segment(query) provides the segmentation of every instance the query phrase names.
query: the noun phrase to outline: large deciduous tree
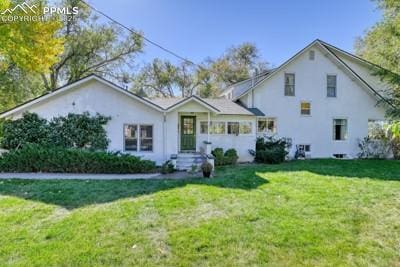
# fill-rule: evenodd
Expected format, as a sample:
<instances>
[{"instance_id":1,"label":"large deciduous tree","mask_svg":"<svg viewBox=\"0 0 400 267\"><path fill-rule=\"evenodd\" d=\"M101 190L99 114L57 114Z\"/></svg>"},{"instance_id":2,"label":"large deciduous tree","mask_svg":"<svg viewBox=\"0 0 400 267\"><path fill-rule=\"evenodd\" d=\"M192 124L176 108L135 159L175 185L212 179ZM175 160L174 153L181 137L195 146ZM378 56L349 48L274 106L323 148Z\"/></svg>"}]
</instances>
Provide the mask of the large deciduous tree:
<instances>
[{"instance_id":1,"label":"large deciduous tree","mask_svg":"<svg viewBox=\"0 0 400 267\"><path fill-rule=\"evenodd\" d=\"M57 57L63 50L63 38L56 34L61 27L61 23L57 20L50 19L45 21L38 21L0 20L0 69L4 71L11 65L19 68L24 71L39 72L48 73L51 65L58 61ZM37 8L36 10L25 8L24 11L18 8L13 11L12 16L19 16L23 17L32 16L43 16L43 9ZM0 7L2 11L8 8L13 9L16 5L24 3L22 0L1 0ZM30 1L30 5L43 6L46 2L42 0ZM5 14L4 17L8 18Z\"/></svg>"},{"instance_id":2,"label":"large deciduous tree","mask_svg":"<svg viewBox=\"0 0 400 267\"><path fill-rule=\"evenodd\" d=\"M134 79L132 90L139 94L152 97L157 96L169 97L180 96L184 97L192 95L199 95L203 97L208 97L217 96L220 89L235 83L249 78L258 71L262 71L266 69L267 63L262 61L258 50L255 45L249 43L245 43L236 47L231 47L220 57L216 59L207 59L202 63L200 67L187 62L175 65L168 61L156 59L151 63L144 66Z\"/></svg>"},{"instance_id":3,"label":"large deciduous tree","mask_svg":"<svg viewBox=\"0 0 400 267\"><path fill-rule=\"evenodd\" d=\"M391 89L386 93L390 98L393 107L388 110L388 115L392 122L391 126L389 127L393 150L395 158L400 158L400 63L400 1L396 0L376 0L378 6L383 12L383 18L367 32L363 38L360 38L356 44L356 52L361 56L382 67L376 69L376 75L379 75L382 80L387 82L391 85Z\"/></svg>"},{"instance_id":4,"label":"large deciduous tree","mask_svg":"<svg viewBox=\"0 0 400 267\"><path fill-rule=\"evenodd\" d=\"M43 81L47 90L53 90L62 84L72 82L93 73L126 83L128 74L127 68L132 67L134 60L136 54L142 51L143 42L140 35L126 32L117 25L110 23L104 23L100 22L98 17L85 5L78 0L63 0L62 5L66 7L79 7L79 13L69 20L65 22L59 34L65 38L64 48L64 52L59 56L59 60L50 68L50 74L42 74Z\"/></svg>"}]
</instances>

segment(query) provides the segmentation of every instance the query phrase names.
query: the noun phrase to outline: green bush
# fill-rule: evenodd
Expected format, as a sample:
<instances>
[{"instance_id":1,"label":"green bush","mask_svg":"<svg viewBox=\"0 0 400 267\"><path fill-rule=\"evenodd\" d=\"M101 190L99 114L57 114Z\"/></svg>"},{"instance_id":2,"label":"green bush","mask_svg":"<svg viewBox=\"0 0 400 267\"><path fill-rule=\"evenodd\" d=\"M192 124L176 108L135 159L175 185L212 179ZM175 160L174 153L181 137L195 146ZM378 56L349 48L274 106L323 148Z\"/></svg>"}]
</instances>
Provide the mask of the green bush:
<instances>
[{"instance_id":1,"label":"green bush","mask_svg":"<svg viewBox=\"0 0 400 267\"><path fill-rule=\"evenodd\" d=\"M27 145L17 150L12 150L4 154L0 158L0 172L52 172L75 173L108 173L112 174L135 173L145 173L155 171L155 162L147 160L142 160L138 157L126 154L106 152L101 151L99 152L72 148L52 147L45 147L37 145Z\"/></svg>"},{"instance_id":2,"label":"green bush","mask_svg":"<svg viewBox=\"0 0 400 267\"><path fill-rule=\"evenodd\" d=\"M237 153L235 149L228 149L224 154L224 152L222 148L215 148L212 152L212 154L215 158L215 162L214 162L216 166L231 165L233 165L237 163L238 157Z\"/></svg>"},{"instance_id":3,"label":"green bush","mask_svg":"<svg viewBox=\"0 0 400 267\"><path fill-rule=\"evenodd\" d=\"M161 169L161 173L163 174L166 174L175 172L175 168L171 161L170 160L166 161L163 165L162 163Z\"/></svg>"},{"instance_id":4,"label":"green bush","mask_svg":"<svg viewBox=\"0 0 400 267\"><path fill-rule=\"evenodd\" d=\"M17 149L29 144L35 144L43 146L59 146L67 148L83 148L97 150L105 150L109 142L104 127L111 118L98 114L91 116L88 112L81 114L69 114L64 117L62 116L54 118L50 121L45 120L34 113L24 113L22 118L15 120L7 120L0 124L2 136L0 139L0 147L7 149Z\"/></svg>"},{"instance_id":5,"label":"green bush","mask_svg":"<svg viewBox=\"0 0 400 267\"><path fill-rule=\"evenodd\" d=\"M224 154L225 162L226 164L230 164L235 165L237 162L238 158L237 151L234 149L228 149Z\"/></svg>"},{"instance_id":6,"label":"green bush","mask_svg":"<svg viewBox=\"0 0 400 267\"><path fill-rule=\"evenodd\" d=\"M255 158L256 162L274 164L278 164L284 161L287 153L284 149L277 147L269 149L261 150L256 151L256 156Z\"/></svg>"},{"instance_id":7,"label":"green bush","mask_svg":"<svg viewBox=\"0 0 400 267\"><path fill-rule=\"evenodd\" d=\"M288 139L284 138L279 138L277 139L273 137L267 137L263 138L257 138L256 145L255 160L256 162L273 164L277 164L285 161L286 155L288 154L287 149L290 148L291 144Z\"/></svg>"}]
</instances>

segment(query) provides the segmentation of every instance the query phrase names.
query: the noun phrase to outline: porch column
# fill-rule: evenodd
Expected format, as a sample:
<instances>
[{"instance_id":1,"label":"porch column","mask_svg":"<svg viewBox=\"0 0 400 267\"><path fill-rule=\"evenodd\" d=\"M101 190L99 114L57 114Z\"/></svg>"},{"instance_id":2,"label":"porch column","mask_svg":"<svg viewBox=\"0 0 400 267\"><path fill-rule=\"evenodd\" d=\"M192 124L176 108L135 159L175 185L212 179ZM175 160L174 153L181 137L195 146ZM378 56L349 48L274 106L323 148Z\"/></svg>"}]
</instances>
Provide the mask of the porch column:
<instances>
[{"instance_id":1,"label":"porch column","mask_svg":"<svg viewBox=\"0 0 400 267\"><path fill-rule=\"evenodd\" d=\"M207 135L207 142L210 142L210 113L208 110L208 120Z\"/></svg>"}]
</instances>

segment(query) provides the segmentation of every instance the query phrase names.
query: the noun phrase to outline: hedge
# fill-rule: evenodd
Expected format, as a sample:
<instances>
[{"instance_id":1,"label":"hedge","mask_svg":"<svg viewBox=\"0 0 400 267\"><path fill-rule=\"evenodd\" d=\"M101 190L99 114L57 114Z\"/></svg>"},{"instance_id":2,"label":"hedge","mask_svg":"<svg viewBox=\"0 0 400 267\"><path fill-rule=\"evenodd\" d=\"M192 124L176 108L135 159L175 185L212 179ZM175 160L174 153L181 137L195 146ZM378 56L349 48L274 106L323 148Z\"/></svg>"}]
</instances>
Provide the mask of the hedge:
<instances>
[{"instance_id":1,"label":"hedge","mask_svg":"<svg viewBox=\"0 0 400 267\"><path fill-rule=\"evenodd\" d=\"M51 172L74 173L100 173L117 174L140 173L146 173L155 171L156 167L155 162L148 160L143 160L138 157L126 154L97 151L92 151L79 149L55 147L45 147L37 145L27 145L20 149L10 151L0 156L0 172Z\"/></svg>"},{"instance_id":2,"label":"hedge","mask_svg":"<svg viewBox=\"0 0 400 267\"><path fill-rule=\"evenodd\" d=\"M221 148L215 148L212 152L212 154L215 158L215 164L216 166L229 165L235 165L237 162L238 158L237 151L234 149L229 149L224 153L223 149Z\"/></svg>"}]
</instances>

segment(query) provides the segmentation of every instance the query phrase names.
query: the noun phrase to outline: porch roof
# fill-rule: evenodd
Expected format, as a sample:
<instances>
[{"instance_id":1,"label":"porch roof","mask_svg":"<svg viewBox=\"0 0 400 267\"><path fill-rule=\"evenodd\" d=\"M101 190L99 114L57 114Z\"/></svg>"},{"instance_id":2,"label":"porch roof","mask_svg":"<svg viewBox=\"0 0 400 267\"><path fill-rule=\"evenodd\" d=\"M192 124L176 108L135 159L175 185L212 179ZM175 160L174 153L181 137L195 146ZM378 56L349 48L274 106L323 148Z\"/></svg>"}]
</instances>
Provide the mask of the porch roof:
<instances>
[{"instance_id":1,"label":"porch roof","mask_svg":"<svg viewBox=\"0 0 400 267\"><path fill-rule=\"evenodd\" d=\"M185 98L155 98L149 99L150 101L166 110L168 110L180 104L180 103L189 102L191 99L200 101L211 108L218 111L217 114L232 115L245 115L254 116L255 114L250 111L242 106L236 103L231 100L223 98L214 98L216 99L208 98L202 98L195 96Z\"/></svg>"}]
</instances>

